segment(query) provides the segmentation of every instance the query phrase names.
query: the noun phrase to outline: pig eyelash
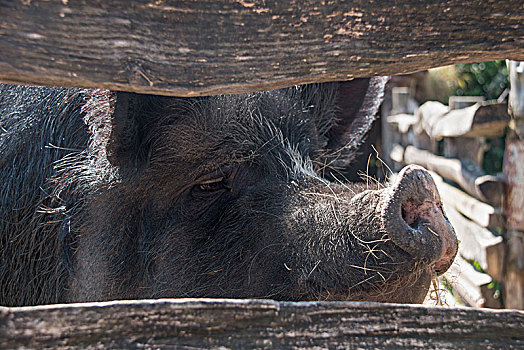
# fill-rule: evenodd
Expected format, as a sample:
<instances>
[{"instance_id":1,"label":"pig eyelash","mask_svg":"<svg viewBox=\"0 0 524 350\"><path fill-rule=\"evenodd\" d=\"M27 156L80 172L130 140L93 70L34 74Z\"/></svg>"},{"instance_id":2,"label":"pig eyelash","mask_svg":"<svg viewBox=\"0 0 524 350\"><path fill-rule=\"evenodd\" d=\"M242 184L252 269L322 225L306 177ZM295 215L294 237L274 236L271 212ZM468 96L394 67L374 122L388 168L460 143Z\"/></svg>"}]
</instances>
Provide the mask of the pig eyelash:
<instances>
[{"instance_id":1,"label":"pig eyelash","mask_svg":"<svg viewBox=\"0 0 524 350\"><path fill-rule=\"evenodd\" d=\"M225 184L223 183L224 177L220 177L218 178L212 179L201 182L197 185L200 190L203 191L207 191L205 192L220 190L225 188Z\"/></svg>"},{"instance_id":2,"label":"pig eyelash","mask_svg":"<svg viewBox=\"0 0 524 350\"><path fill-rule=\"evenodd\" d=\"M236 174L237 167L228 166L218 170L213 173L202 176L197 179L193 184L193 193L198 196L212 194L217 192L221 192L227 190L231 190L231 180Z\"/></svg>"}]
</instances>

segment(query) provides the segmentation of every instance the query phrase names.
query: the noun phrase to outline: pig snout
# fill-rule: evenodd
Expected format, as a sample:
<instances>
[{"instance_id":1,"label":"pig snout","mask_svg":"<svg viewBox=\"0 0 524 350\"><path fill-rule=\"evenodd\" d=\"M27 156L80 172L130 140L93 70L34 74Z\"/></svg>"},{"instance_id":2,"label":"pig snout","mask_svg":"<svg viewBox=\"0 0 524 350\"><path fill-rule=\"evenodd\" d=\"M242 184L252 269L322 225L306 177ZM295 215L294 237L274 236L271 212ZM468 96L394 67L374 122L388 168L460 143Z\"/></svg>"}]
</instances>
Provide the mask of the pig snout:
<instances>
[{"instance_id":1,"label":"pig snout","mask_svg":"<svg viewBox=\"0 0 524 350\"><path fill-rule=\"evenodd\" d=\"M436 186L431 176L424 168L414 165L409 165L403 169L385 194L385 199L382 211L385 227L392 242L415 259L424 262L439 275L445 272L451 265L458 249L458 242L453 228L443 212L442 205Z\"/></svg>"}]
</instances>

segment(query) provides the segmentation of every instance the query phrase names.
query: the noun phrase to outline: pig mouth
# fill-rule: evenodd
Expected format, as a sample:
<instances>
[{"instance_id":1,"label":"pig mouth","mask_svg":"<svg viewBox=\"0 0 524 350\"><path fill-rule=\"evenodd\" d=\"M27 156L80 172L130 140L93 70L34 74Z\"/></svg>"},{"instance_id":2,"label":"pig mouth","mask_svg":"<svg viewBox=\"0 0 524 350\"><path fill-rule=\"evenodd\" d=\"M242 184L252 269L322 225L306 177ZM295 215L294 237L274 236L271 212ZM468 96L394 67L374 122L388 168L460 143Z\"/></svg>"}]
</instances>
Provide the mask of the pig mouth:
<instances>
[{"instance_id":1,"label":"pig mouth","mask_svg":"<svg viewBox=\"0 0 524 350\"><path fill-rule=\"evenodd\" d=\"M388 192L386 192L385 205L382 209L383 224L389 237L394 244L437 275L443 274L451 265L458 250L458 242L453 228L444 213L439 195L435 184L429 173L422 167L411 165L404 168L390 187Z\"/></svg>"}]
</instances>

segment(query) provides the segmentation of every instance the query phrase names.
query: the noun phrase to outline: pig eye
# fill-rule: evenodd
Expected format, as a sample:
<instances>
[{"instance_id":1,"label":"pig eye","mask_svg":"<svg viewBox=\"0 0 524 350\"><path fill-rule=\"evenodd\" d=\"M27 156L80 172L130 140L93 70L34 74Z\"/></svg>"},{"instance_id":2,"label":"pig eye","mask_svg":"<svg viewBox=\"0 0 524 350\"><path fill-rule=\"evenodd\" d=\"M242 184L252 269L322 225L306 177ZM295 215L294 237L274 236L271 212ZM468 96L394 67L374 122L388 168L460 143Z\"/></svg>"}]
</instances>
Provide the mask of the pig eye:
<instances>
[{"instance_id":1,"label":"pig eye","mask_svg":"<svg viewBox=\"0 0 524 350\"><path fill-rule=\"evenodd\" d=\"M224 192L232 190L232 179L234 178L237 168L229 166L228 167L224 167L212 173L209 173L202 176L195 180L192 186L191 193L192 197L196 199L200 199L208 201L214 198L218 198Z\"/></svg>"},{"instance_id":2,"label":"pig eye","mask_svg":"<svg viewBox=\"0 0 524 350\"><path fill-rule=\"evenodd\" d=\"M220 177L213 179L207 180L198 184L198 188L200 191L211 192L219 190L225 189L225 185L223 181L225 177Z\"/></svg>"}]
</instances>

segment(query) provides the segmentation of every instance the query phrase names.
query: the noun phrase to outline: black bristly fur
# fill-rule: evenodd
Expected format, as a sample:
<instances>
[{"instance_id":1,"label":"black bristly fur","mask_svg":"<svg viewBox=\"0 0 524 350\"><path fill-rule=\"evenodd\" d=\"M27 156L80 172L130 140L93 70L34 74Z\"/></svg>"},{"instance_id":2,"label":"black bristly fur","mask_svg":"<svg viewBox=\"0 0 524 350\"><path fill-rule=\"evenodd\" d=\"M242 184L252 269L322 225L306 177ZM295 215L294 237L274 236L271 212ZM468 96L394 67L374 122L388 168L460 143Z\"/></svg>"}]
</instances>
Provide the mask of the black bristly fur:
<instances>
[{"instance_id":1,"label":"black bristly fur","mask_svg":"<svg viewBox=\"0 0 524 350\"><path fill-rule=\"evenodd\" d=\"M380 98L383 85L356 80L352 83L315 84L259 93L191 98L179 98L90 90L1 85L0 96L0 264L0 305L24 305L123 298L172 297L267 297L292 300L347 297L368 293L377 295L381 285L394 282L407 274L416 280L420 272L413 270L413 259L385 239L373 249L389 253L367 255L363 241L380 240L383 235L378 218L373 216L377 198L349 205L354 195L366 189L363 185L330 183L324 179L330 175L353 171L349 166L378 106L369 102ZM355 101L341 100L340 87L354 84ZM354 267L367 265L368 272ZM212 179L201 187L201 179Z\"/></svg>"}]
</instances>

